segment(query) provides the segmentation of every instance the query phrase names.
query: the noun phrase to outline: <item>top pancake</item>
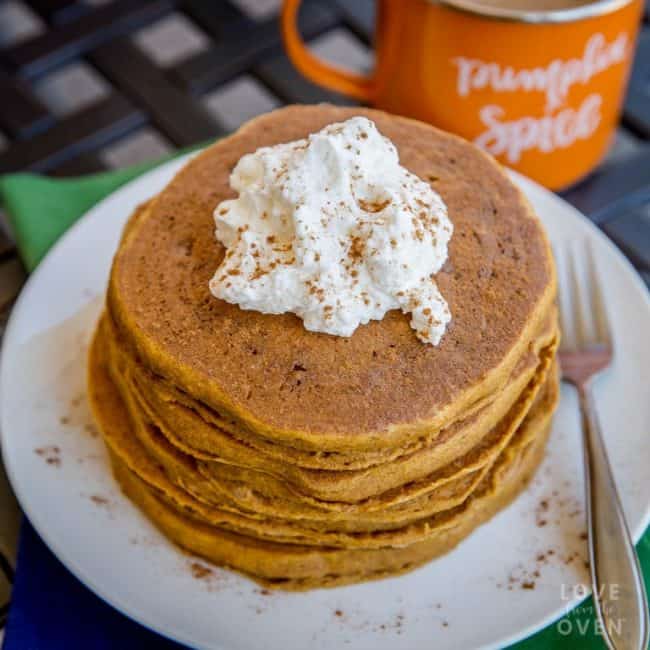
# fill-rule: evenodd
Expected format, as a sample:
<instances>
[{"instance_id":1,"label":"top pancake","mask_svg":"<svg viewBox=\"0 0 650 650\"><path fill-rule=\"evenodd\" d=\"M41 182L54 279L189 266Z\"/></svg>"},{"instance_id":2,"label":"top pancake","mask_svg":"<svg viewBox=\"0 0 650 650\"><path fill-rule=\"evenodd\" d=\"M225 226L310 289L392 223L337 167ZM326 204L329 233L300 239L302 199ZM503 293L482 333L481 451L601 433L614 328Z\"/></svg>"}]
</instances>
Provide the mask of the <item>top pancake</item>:
<instances>
[{"instance_id":1,"label":"top pancake","mask_svg":"<svg viewBox=\"0 0 650 650\"><path fill-rule=\"evenodd\" d=\"M239 420L240 424L272 439L299 441L310 447L334 440L343 448L404 441L440 425L478 399L501 387L533 337L554 299L555 277L548 242L532 209L495 161L464 140L421 123L372 110L321 105L288 107L253 120L231 137L216 143L190 162L155 200L132 219L113 264L107 305L122 340L145 366L207 405ZM437 348L420 342L402 312L389 312L384 319L359 327L350 339L309 332L295 315L264 315L215 299L207 286L225 252L214 236L213 210L220 201L235 196L228 184L230 172L242 155L261 147L294 140L356 115L368 116L397 147L402 165L431 184L446 202L454 228L447 264L435 278L451 310L453 320Z\"/></svg>"}]
</instances>

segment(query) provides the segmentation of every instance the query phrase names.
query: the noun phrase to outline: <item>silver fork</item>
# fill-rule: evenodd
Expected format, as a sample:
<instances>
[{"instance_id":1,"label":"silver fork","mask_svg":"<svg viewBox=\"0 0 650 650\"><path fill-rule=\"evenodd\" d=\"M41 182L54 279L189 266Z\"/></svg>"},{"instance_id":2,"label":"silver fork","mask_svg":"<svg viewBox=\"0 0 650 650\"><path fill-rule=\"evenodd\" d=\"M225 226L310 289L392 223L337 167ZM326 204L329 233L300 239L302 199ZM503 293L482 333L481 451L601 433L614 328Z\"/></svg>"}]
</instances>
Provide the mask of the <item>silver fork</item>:
<instances>
[{"instance_id":1,"label":"silver fork","mask_svg":"<svg viewBox=\"0 0 650 650\"><path fill-rule=\"evenodd\" d=\"M559 354L563 380L574 385L578 393L582 419L589 553L594 600L603 636L609 647L618 650L647 650L649 628L648 605L638 561L626 523L604 444L594 402L592 387L594 379L611 364L613 349L608 320L591 247L584 245L556 251L558 270L560 324L562 332L562 342Z\"/></svg>"}]
</instances>

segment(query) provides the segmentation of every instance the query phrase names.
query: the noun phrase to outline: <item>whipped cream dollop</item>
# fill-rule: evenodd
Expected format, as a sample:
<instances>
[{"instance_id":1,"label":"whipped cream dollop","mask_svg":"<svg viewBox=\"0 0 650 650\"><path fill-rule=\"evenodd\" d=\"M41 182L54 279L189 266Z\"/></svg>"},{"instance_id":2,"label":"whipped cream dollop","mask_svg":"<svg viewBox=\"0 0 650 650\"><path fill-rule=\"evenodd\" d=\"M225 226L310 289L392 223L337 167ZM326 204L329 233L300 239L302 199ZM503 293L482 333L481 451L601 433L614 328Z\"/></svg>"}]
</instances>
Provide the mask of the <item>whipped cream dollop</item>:
<instances>
[{"instance_id":1,"label":"whipped cream dollop","mask_svg":"<svg viewBox=\"0 0 650 650\"><path fill-rule=\"evenodd\" d=\"M231 174L230 185L240 196L220 203L215 210L216 238L227 248L224 259L209 284L212 295L246 309L273 314L292 312L301 318L307 330L348 337L361 325L384 317L387 311L397 308L411 315L411 326L421 341L437 346L452 315L433 278L447 259L447 247L453 228L441 197L428 184L400 165L396 148L367 118L355 117L342 123L332 124L303 140L262 148L241 158Z\"/></svg>"}]
</instances>

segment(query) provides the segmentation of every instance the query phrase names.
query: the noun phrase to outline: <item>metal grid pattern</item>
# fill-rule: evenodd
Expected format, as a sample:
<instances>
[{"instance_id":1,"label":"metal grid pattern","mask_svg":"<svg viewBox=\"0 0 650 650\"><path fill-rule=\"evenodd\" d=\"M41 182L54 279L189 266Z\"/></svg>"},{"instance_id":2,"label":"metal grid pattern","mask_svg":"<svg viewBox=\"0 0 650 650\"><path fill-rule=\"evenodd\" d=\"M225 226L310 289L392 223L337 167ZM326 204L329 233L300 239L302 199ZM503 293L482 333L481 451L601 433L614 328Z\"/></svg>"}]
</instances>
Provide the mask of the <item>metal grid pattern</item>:
<instances>
[{"instance_id":1,"label":"metal grid pattern","mask_svg":"<svg viewBox=\"0 0 650 650\"><path fill-rule=\"evenodd\" d=\"M288 102L351 103L345 98L325 91L299 76L283 52L277 18L281 0L0 0L0 172L33 171L58 176L79 175L133 164L226 133L256 115ZM599 225L624 251L650 287L650 4L649 0L621 125L613 148L600 169L563 195ZM372 66L371 40L374 24L374 0L305 0L299 21L302 33L319 56L365 70ZM24 276L10 237L0 229L0 330ZM10 566L0 561L0 583L4 569L10 579ZM0 621L5 614L0 601Z\"/></svg>"},{"instance_id":2,"label":"metal grid pattern","mask_svg":"<svg viewBox=\"0 0 650 650\"><path fill-rule=\"evenodd\" d=\"M277 22L278 0L115 0L100 4L67 0L6 0L0 4L0 26L4 21L22 24L4 37L0 28L0 129L6 141L0 156L0 173L20 169L63 175L97 171L113 164L102 155L106 147L145 127L152 129L167 146L186 146L228 131L252 114L286 102L343 101L300 79L284 57ZM303 32L322 52L337 58L370 64L368 41L372 27L372 3L362 0L336 2L307 0L301 18ZM247 114L237 120L239 107L248 107ZM33 27L24 27L25 15L30 15ZM233 112L233 92L238 108ZM19 12L20 20L10 18ZM237 103L237 93L244 95Z\"/></svg>"}]
</instances>

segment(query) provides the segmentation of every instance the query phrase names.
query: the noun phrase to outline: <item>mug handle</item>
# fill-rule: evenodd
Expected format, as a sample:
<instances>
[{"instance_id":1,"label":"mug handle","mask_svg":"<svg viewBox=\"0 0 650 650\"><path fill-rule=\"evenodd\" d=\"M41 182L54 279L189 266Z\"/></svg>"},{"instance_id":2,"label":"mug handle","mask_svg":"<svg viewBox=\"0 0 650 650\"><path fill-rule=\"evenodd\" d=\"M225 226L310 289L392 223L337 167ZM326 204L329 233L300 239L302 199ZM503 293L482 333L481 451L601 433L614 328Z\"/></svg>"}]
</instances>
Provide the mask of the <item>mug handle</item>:
<instances>
[{"instance_id":1,"label":"mug handle","mask_svg":"<svg viewBox=\"0 0 650 650\"><path fill-rule=\"evenodd\" d=\"M289 57L297 69L306 77L318 84L331 90L345 94L364 102L370 102L374 94L374 79L370 76L361 75L324 62L312 54L303 41L299 32L297 24L297 16L301 0L284 0L281 18L281 26L284 43Z\"/></svg>"}]
</instances>

